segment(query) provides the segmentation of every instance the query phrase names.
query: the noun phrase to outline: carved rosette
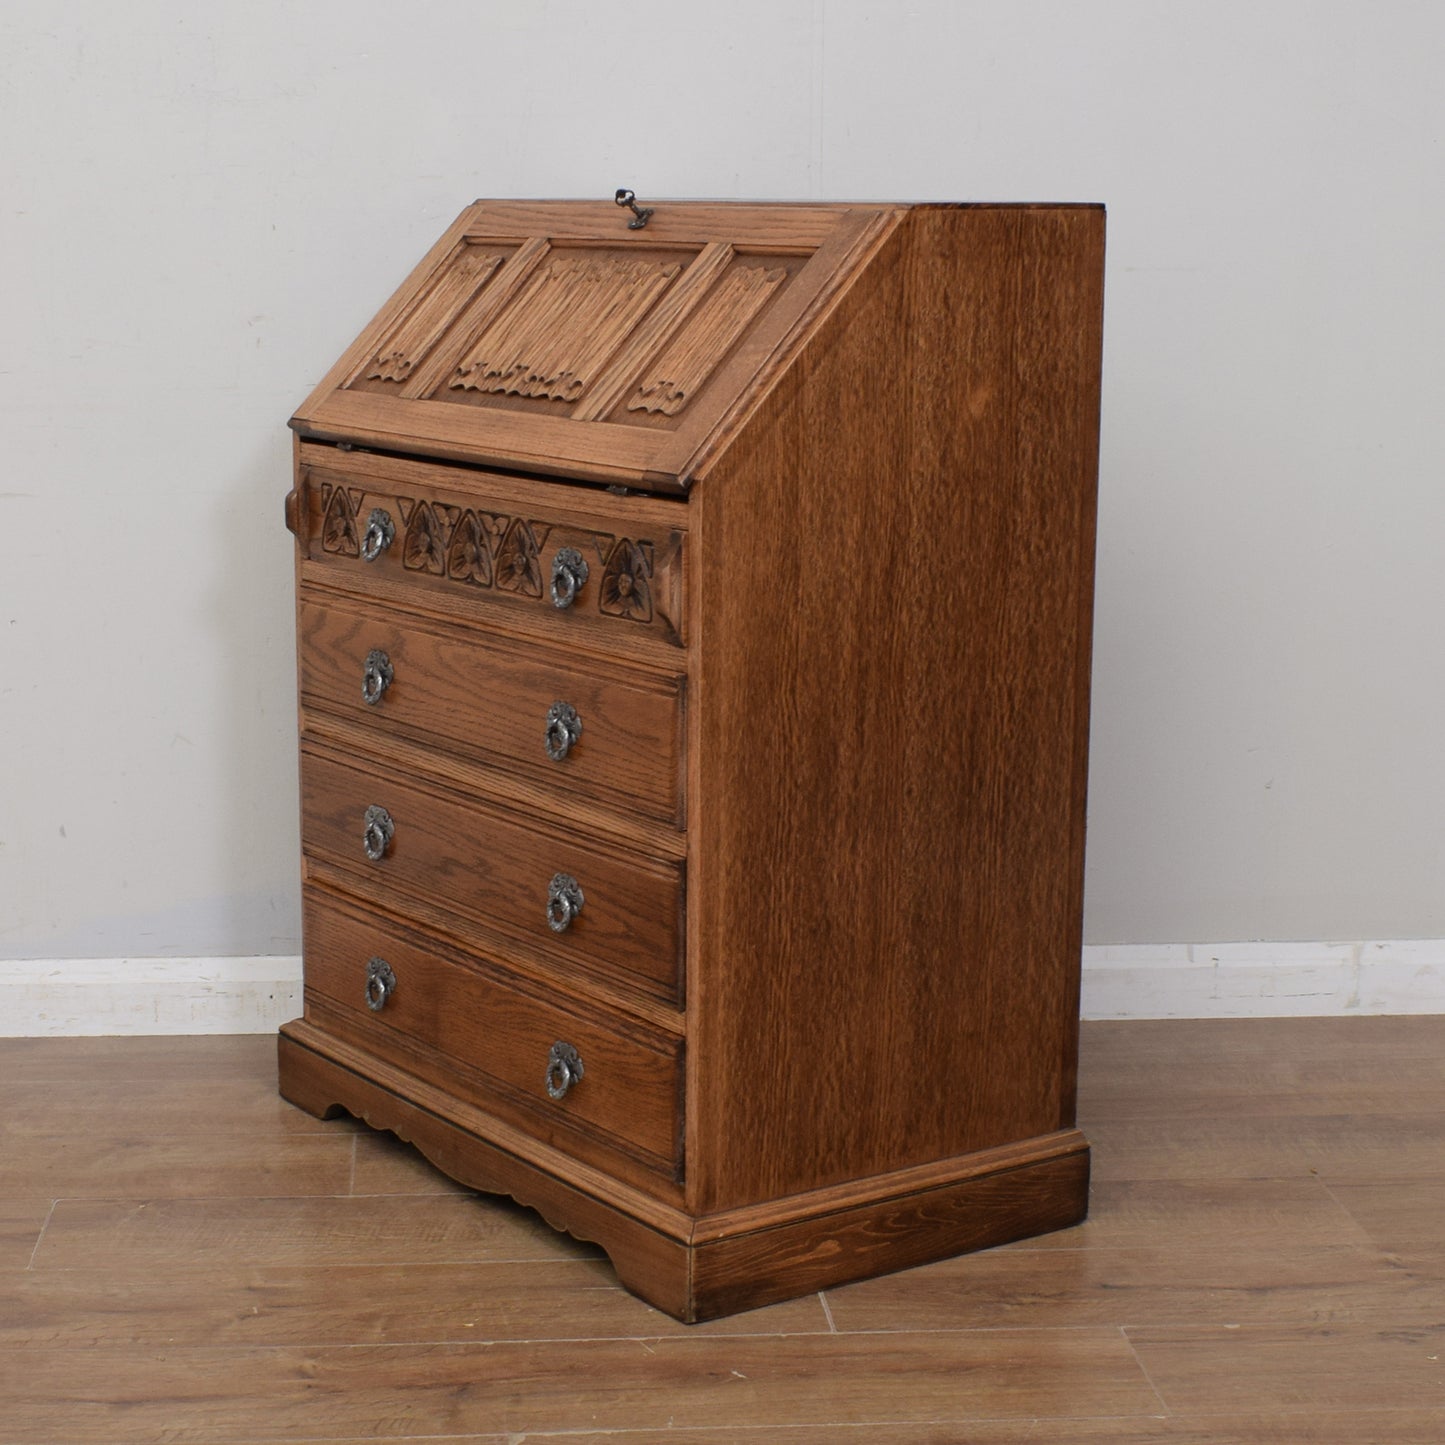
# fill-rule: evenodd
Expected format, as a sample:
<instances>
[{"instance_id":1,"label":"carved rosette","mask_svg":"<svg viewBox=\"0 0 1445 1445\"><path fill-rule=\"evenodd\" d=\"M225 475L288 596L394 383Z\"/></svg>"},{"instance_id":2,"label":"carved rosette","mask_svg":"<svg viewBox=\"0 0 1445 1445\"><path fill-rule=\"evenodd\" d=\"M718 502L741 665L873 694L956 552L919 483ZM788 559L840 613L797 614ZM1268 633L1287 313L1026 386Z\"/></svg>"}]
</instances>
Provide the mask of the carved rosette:
<instances>
[{"instance_id":1,"label":"carved rosette","mask_svg":"<svg viewBox=\"0 0 1445 1445\"><path fill-rule=\"evenodd\" d=\"M496 587L530 597L542 597L542 574L539 543L531 527L525 520L518 518L512 520L505 533L496 559L495 570Z\"/></svg>"},{"instance_id":2,"label":"carved rosette","mask_svg":"<svg viewBox=\"0 0 1445 1445\"><path fill-rule=\"evenodd\" d=\"M498 518L468 510L463 512L452 533L446 556L446 575L453 580L488 589L493 585L493 552L501 531Z\"/></svg>"},{"instance_id":3,"label":"carved rosette","mask_svg":"<svg viewBox=\"0 0 1445 1445\"><path fill-rule=\"evenodd\" d=\"M446 544L443 521L438 515L438 510L445 514L446 509L433 507L430 503L423 501L412 506L408 519L403 548L403 564L406 569L440 576L446 573Z\"/></svg>"},{"instance_id":4,"label":"carved rosette","mask_svg":"<svg viewBox=\"0 0 1445 1445\"><path fill-rule=\"evenodd\" d=\"M637 543L623 536L613 543L606 557L599 589L599 611L605 615L616 616L643 623L651 622L653 614L651 583L653 568L653 548L650 542Z\"/></svg>"},{"instance_id":5,"label":"carved rosette","mask_svg":"<svg viewBox=\"0 0 1445 1445\"><path fill-rule=\"evenodd\" d=\"M322 492L324 509L321 536L323 550L337 555L355 557L361 555L356 523L356 511L344 488L323 484Z\"/></svg>"}]
</instances>

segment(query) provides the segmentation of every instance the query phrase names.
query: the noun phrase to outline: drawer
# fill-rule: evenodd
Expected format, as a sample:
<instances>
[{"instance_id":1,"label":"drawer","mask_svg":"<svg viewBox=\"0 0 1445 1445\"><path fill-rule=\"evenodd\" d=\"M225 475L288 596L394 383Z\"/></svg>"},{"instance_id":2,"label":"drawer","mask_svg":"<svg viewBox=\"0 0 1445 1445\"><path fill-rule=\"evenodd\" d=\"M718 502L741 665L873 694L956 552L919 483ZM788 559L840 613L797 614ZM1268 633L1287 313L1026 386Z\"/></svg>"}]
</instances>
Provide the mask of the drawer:
<instances>
[{"instance_id":1,"label":"drawer","mask_svg":"<svg viewBox=\"0 0 1445 1445\"><path fill-rule=\"evenodd\" d=\"M303 900L308 1011L330 1030L555 1145L578 1153L578 1140L593 1138L643 1157L652 1167L675 1177L682 1159L682 1041L589 1004L584 1008L532 990L523 981L468 961L441 941L388 922L308 886ZM580 1077L566 1052L570 1048L580 1062Z\"/></svg>"},{"instance_id":2,"label":"drawer","mask_svg":"<svg viewBox=\"0 0 1445 1445\"><path fill-rule=\"evenodd\" d=\"M440 741L453 751L557 789L562 807L568 794L580 794L681 827L682 760L681 679L651 681L646 675L583 665L548 647L512 643L473 629L435 627L380 606L350 605L311 593L303 598L299 618L302 703L340 714L373 729L379 737L401 737L421 743Z\"/></svg>"},{"instance_id":3,"label":"drawer","mask_svg":"<svg viewBox=\"0 0 1445 1445\"><path fill-rule=\"evenodd\" d=\"M673 1003L681 999L684 913L682 868L570 834L564 825L545 826L436 785L404 777L374 761L341 758L312 744L303 744L301 774L303 847L307 854L347 868L358 890L376 898L393 891L440 907L514 940L525 953L540 954L566 971L595 972Z\"/></svg>"},{"instance_id":4,"label":"drawer","mask_svg":"<svg viewBox=\"0 0 1445 1445\"><path fill-rule=\"evenodd\" d=\"M559 637L585 635L604 649L612 639L650 639L679 646L683 639L684 505L645 499L615 498L604 492L483 473L357 457L355 467L314 463L302 466L295 521L304 556L363 590L381 582L402 583L425 594L478 604L500 618L521 619L523 626L544 625Z\"/></svg>"}]
</instances>

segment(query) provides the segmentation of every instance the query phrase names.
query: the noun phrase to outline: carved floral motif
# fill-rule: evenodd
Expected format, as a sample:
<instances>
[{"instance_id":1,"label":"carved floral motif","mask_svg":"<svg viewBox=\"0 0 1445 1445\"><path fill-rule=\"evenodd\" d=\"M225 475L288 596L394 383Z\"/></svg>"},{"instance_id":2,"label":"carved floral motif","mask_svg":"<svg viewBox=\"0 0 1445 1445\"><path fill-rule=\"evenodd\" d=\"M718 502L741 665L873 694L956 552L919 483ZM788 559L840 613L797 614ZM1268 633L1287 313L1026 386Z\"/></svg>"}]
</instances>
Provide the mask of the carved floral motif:
<instances>
[{"instance_id":1,"label":"carved floral motif","mask_svg":"<svg viewBox=\"0 0 1445 1445\"><path fill-rule=\"evenodd\" d=\"M493 553L506 520L484 513L478 514L469 509L463 512L452 534L446 557L446 573L450 579L489 589L493 584Z\"/></svg>"},{"instance_id":2,"label":"carved floral motif","mask_svg":"<svg viewBox=\"0 0 1445 1445\"><path fill-rule=\"evenodd\" d=\"M360 551L356 522L355 510L344 488L323 484L323 501L324 511L321 536L323 550L339 555L357 557Z\"/></svg>"},{"instance_id":3,"label":"carved floral motif","mask_svg":"<svg viewBox=\"0 0 1445 1445\"><path fill-rule=\"evenodd\" d=\"M650 622L653 614L651 587L653 568L653 551L651 542L638 543L624 537L612 543L599 584L599 609L603 614L621 617L644 623Z\"/></svg>"},{"instance_id":4,"label":"carved floral motif","mask_svg":"<svg viewBox=\"0 0 1445 1445\"><path fill-rule=\"evenodd\" d=\"M495 561L495 578L497 587L531 597L540 597L542 593L542 575L539 544L530 524L519 518L512 520L505 533Z\"/></svg>"},{"instance_id":5,"label":"carved floral motif","mask_svg":"<svg viewBox=\"0 0 1445 1445\"><path fill-rule=\"evenodd\" d=\"M406 569L440 576L446 573L446 545L442 521L438 518L438 509L423 500L413 506L408 517L403 549L403 562Z\"/></svg>"},{"instance_id":6,"label":"carved floral motif","mask_svg":"<svg viewBox=\"0 0 1445 1445\"><path fill-rule=\"evenodd\" d=\"M477 588L501 590L531 599L544 597L543 548L554 527L544 522L406 497L372 498L399 515L405 527L400 553L404 569ZM602 567L595 591L597 611L602 615L647 624L654 620L655 547L652 541L590 532L590 548ZM323 517L320 536L323 550L341 557L360 556L357 519L367 499L363 493L322 482Z\"/></svg>"}]
</instances>

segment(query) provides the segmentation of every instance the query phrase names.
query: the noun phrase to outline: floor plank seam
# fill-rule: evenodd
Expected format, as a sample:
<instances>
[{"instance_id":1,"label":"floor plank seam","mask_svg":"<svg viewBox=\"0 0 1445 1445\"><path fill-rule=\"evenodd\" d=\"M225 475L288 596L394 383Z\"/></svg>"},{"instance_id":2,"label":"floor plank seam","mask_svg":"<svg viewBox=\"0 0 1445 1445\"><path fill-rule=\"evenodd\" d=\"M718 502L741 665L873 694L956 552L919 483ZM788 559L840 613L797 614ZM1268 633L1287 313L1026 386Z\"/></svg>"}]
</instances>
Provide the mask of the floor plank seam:
<instances>
[{"instance_id":1,"label":"floor plank seam","mask_svg":"<svg viewBox=\"0 0 1445 1445\"><path fill-rule=\"evenodd\" d=\"M1118 1331L1148 1388L1158 1401L1161 1413L1164 1417L1171 1417L1173 1413L1153 1379L1129 1334L1129 1326L1119 1326Z\"/></svg>"},{"instance_id":2,"label":"floor plank seam","mask_svg":"<svg viewBox=\"0 0 1445 1445\"><path fill-rule=\"evenodd\" d=\"M35 1270L36 1261L48 1226L58 1204L59 1200L52 1200L42 1223L26 1267L26 1272Z\"/></svg>"}]
</instances>

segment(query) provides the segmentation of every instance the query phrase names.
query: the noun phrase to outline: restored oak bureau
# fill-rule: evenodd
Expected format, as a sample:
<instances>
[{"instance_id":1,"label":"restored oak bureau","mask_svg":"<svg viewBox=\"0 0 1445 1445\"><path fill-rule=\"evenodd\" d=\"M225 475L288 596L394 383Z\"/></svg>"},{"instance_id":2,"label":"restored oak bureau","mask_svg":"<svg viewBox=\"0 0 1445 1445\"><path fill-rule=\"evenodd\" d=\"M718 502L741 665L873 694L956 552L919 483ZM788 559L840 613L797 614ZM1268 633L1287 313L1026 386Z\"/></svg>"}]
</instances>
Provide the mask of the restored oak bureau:
<instances>
[{"instance_id":1,"label":"restored oak bureau","mask_svg":"<svg viewBox=\"0 0 1445 1445\"><path fill-rule=\"evenodd\" d=\"M407 1139L457 1180L527 1202L555 1225L606 1248L624 1285L676 1317L700 1319L1075 1223L1087 1210L1089 1148L1074 1123L1104 230L1101 207L639 203L480 202L466 209L300 409L288 521L297 541L306 1015L280 1032L280 1091L318 1116L345 1110Z\"/></svg>"}]
</instances>

